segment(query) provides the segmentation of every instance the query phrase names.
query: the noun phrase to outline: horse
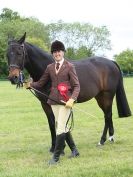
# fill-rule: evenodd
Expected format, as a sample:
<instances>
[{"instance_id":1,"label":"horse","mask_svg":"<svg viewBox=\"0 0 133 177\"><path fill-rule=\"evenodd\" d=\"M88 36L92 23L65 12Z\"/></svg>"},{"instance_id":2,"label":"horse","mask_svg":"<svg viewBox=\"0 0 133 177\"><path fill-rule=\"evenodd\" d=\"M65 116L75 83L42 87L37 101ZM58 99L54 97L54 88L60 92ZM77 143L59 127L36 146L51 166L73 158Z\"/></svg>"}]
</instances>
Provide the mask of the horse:
<instances>
[{"instance_id":1,"label":"horse","mask_svg":"<svg viewBox=\"0 0 133 177\"><path fill-rule=\"evenodd\" d=\"M116 96L117 108L119 117L126 117L131 116L131 113L126 96L123 83L123 79L122 74L120 68L116 62L103 57L93 56L95 57L90 57L85 59L77 60L68 60L74 65L79 79L80 85L80 91L79 95L77 99L77 103L82 103L94 98L96 99L97 103L103 112L105 121L103 131L100 140L98 144L100 145L104 145L107 139L107 134L109 131L109 140L113 142L114 140L114 128L112 118L112 105L115 94ZM24 68L26 69L34 81L38 81L42 75L48 65L54 62L52 55L44 51L38 47L25 41L26 33L19 39L13 39L8 41L7 56L8 63L9 69L9 75L8 77L12 84L17 84L20 72L22 72ZM43 97L43 95L36 93L43 109L47 117L51 134L52 143L51 141L50 153L54 151L56 138L55 121L54 115L52 111L51 106L47 104L47 97ZM42 93L49 94L51 85L51 81L49 80L45 87L41 89Z\"/></svg>"}]
</instances>

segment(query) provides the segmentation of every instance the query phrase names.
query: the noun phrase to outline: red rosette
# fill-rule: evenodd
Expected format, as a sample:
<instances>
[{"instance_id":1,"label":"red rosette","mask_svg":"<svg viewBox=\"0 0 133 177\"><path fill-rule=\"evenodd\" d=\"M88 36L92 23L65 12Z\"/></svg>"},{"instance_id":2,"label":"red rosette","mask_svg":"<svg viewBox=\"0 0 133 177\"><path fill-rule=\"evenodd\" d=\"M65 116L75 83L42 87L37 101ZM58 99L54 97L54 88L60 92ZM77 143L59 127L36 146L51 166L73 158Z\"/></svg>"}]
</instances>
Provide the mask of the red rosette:
<instances>
[{"instance_id":1,"label":"red rosette","mask_svg":"<svg viewBox=\"0 0 133 177\"><path fill-rule=\"evenodd\" d=\"M65 102L66 101L69 99L67 95L68 93L68 85L65 83L60 83L60 85L59 83L57 87L60 93L64 98Z\"/></svg>"}]
</instances>

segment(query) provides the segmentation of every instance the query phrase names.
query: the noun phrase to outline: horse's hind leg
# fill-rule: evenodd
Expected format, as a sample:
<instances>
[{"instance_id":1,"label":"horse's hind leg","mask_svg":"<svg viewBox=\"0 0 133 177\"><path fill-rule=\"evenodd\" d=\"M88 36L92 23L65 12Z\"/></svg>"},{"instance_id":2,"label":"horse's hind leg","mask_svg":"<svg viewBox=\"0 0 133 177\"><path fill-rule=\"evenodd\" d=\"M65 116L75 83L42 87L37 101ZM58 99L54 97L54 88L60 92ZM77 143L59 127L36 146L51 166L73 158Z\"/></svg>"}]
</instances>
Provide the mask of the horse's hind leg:
<instances>
[{"instance_id":1,"label":"horse's hind leg","mask_svg":"<svg viewBox=\"0 0 133 177\"><path fill-rule=\"evenodd\" d=\"M112 112L111 110L111 115L108 120L109 124L109 140L110 142L114 142L114 136L113 138L114 132L114 128L112 118Z\"/></svg>"},{"instance_id":2,"label":"horse's hind leg","mask_svg":"<svg viewBox=\"0 0 133 177\"><path fill-rule=\"evenodd\" d=\"M51 134L52 141L51 145L52 144L50 149L50 153L51 151L53 154L54 151L56 139L56 135L55 124L55 118L52 110L50 106L46 103L47 104L41 103L43 109L46 114L48 121Z\"/></svg>"},{"instance_id":3,"label":"horse's hind leg","mask_svg":"<svg viewBox=\"0 0 133 177\"><path fill-rule=\"evenodd\" d=\"M109 92L103 92L99 94L96 97L96 99L100 108L102 109L104 113L105 123L102 136L101 137L101 141L100 139L99 145L104 145L105 142L107 138L107 132L109 129L109 136L112 137L113 137L114 133L114 129L112 119L112 104L113 98L114 96Z\"/></svg>"}]
</instances>

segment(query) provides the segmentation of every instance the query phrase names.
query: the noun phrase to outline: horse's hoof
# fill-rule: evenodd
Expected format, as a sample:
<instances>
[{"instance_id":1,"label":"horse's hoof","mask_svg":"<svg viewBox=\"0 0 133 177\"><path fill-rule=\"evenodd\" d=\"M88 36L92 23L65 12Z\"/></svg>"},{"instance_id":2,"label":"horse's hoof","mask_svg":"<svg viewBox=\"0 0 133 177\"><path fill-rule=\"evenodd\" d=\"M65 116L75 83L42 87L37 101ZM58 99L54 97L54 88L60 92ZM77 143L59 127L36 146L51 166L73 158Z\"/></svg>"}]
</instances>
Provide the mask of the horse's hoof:
<instances>
[{"instance_id":1,"label":"horse's hoof","mask_svg":"<svg viewBox=\"0 0 133 177\"><path fill-rule=\"evenodd\" d=\"M110 135L109 140L111 143L114 143L114 138L115 137L111 136Z\"/></svg>"}]
</instances>

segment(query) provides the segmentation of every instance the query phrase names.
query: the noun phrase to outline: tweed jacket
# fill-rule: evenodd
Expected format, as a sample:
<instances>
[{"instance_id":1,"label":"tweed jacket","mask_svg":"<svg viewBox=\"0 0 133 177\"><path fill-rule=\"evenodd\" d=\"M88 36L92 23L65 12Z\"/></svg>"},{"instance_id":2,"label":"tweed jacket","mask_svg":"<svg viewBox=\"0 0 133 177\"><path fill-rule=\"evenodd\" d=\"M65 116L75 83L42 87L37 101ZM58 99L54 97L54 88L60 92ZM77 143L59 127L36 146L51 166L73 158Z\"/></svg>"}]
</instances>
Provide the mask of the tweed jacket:
<instances>
[{"instance_id":1,"label":"tweed jacket","mask_svg":"<svg viewBox=\"0 0 133 177\"><path fill-rule=\"evenodd\" d=\"M39 81L31 83L31 87L35 87L33 88L38 89L45 87L45 85L48 81L50 78L51 82L51 88L49 98L51 98L57 101L58 102L60 102L60 100L64 100L64 98L60 93L58 90L58 84L63 83L67 84L68 88L68 92L67 95L68 97L73 99L76 100L79 94L80 90L80 86L79 82L74 65L69 62L66 60L65 59L58 73L56 75L55 66L55 62L51 64L48 65L44 73L40 79ZM48 104L53 105L58 104L52 100L48 99Z\"/></svg>"}]
</instances>

